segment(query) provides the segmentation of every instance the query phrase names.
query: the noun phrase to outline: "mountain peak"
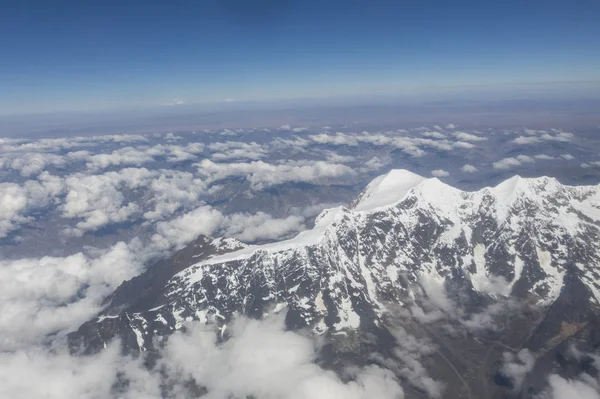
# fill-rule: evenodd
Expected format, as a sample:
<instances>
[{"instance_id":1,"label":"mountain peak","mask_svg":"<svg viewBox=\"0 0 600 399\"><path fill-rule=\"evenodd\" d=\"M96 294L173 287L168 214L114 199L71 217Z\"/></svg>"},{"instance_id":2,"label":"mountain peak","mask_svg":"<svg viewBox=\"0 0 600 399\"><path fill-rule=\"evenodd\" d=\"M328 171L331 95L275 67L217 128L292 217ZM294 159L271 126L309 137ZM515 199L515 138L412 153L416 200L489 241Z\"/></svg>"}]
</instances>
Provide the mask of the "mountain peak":
<instances>
[{"instance_id":1,"label":"mountain peak","mask_svg":"<svg viewBox=\"0 0 600 399\"><path fill-rule=\"evenodd\" d=\"M404 169L394 169L372 180L358 198L354 204L353 209L357 211L373 211L394 205L402 200L408 193L412 189L424 181L428 179Z\"/></svg>"}]
</instances>

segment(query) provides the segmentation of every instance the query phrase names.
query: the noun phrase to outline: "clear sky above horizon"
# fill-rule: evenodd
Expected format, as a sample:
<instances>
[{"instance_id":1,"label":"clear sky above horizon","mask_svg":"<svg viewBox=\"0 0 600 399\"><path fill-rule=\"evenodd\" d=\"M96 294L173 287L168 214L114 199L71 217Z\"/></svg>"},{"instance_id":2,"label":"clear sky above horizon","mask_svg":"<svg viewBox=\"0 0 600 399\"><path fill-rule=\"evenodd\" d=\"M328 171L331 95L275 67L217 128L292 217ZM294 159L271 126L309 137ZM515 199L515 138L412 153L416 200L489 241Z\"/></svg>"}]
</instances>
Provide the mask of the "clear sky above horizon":
<instances>
[{"instance_id":1,"label":"clear sky above horizon","mask_svg":"<svg viewBox=\"0 0 600 399\"><path fill-rule=\"evenodd\" d=\"M87 110L168 104L179 100L186 103L211 103L229 100L244 101L336 96L390 94L433 87L497 86L543 82L600 81L600 4L596 1L391 1L376 0L366 1L209 0L203 1L85 1L5 0L0 3L0 114Z\"/></svg>"}]
</instances>

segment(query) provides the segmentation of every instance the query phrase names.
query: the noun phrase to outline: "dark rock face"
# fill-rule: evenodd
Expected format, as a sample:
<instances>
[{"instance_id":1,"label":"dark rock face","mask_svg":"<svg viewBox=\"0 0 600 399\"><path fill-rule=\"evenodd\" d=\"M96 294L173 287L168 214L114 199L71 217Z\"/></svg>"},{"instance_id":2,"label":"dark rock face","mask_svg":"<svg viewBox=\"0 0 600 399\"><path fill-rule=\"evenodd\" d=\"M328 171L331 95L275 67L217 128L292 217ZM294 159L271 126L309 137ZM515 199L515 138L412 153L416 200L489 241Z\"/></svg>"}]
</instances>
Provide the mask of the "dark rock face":
<instances>
[{"instance_id":1,"label":"dark rock face","mask_svg":"<svg viewBox=\"0 0 600 399\"><path fill-rule=\"evenodd\" d=\"M166 299L161 295L165 285L173 276L188 267L200 261L245 247L246 245L234 239L214 239L204 236L199 236L196 240L166 259L159 261L150 267L142 274L121 284L104 302L106 306L99 318L86 323L75 333L70 335L69 342L74 351L94 352L100 350L107 341L115 337L121 337L125 352L138 351L139 347L135 332L138 328L142 328L147 325L137 315L164 303ZM161 328L159 336L167 335L170 330ZM148 335L148 340L152 340L155 334L153 329Z\"/></svg>"},{"instance_id":2,"label":"dark rock face","mask_svg":"<svg viewBox=\"0 0 600 399\"><path fill-rule=\"evenodd\" d=\"M600 280L600 187L564 187L553 179L511 179L496 187L472 193L462 192L433 179L421 181L393 201L377 207L369 206L370 199L386 196L405 175L391 174L371 184L349 209L342 207L322 212L313 230L285 242L248 248L234 240L203 237L119 287L107 300L105 311L70 335L71 346L90 352L101 350L111 338L121 337L125 352L147 351L192 319L214 324L223 330L236 313L258 318L285 309L288 329L307 328L329 340L329 358L369 359L373 353L393 355L395 345L401 345L396 330L428 340L437 349L424 360L432 377L445 381L445 397L532 397L544 387L546 374L556 371L567 374L593 369L593 365L566 353L573 342L592 351L600 344L599 316ZM504 352L525 348L536 354L536 365L518 388L511 379L498 372L498 361ZM424 397L425 388L417 386L407 396Z\"/></svg>"}]
</instances>

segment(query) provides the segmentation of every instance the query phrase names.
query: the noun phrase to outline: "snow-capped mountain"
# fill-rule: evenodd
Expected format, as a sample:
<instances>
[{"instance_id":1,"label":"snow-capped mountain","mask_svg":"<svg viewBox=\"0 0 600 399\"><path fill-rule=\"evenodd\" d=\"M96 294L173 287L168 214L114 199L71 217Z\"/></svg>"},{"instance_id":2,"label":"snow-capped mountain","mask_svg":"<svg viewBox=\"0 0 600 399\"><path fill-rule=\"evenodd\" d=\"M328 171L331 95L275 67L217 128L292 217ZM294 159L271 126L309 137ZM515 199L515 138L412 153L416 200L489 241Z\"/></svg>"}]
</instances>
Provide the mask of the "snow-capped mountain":
<instances>
[{"instance_id":1,"label":"snow-capped mountain","mask_svg":"<svg viewBox=\"0 0 600 399\"><path fill-rule=\"evenodd\" d=\"M391 315L404 311L425 324L440 318L462 318L465 327L477 322L473 315L490 315L489 306L507 300L539 310L523 329L529 344L521 344L552 350L548 343L563 333L564 323L575 326L565 339L587 327L596 314L600 298L600 186L566 186L549 177L527 179L516 176L496 186L473 192L460 191L434 178L424 178L405 170L393 170L373 180L350 206L324 210L317 219L314 228L286 241L256 246L247 246L235 240L202 237L170 258L155 265L144 274L124 284L108 299L105 310L70 336L72 345L98 351L113 337L121 337L127 351L150 350L164 337L184 326L186 321L195 320L217 324L223 335L233 314L244 314L257 318L286 308L286 326L293 329L308 328L315 334L349 341L355 332L387 331ZM552 309L559 309L566 300L574 309L552 322ZM346 345L345 352L352 352L353 345ZM539 326L552 323L540 333Z\"/></svg>"}]
</instances>

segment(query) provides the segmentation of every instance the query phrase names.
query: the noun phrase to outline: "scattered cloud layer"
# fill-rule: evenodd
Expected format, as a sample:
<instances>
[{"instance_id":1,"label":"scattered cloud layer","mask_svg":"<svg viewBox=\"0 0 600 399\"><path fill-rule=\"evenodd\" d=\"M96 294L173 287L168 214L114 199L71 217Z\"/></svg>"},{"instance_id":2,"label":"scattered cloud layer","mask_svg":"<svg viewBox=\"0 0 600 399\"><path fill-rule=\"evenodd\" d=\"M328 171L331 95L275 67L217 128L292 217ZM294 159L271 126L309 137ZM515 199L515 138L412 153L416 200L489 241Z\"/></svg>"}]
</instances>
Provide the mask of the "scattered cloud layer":
<instances>
[{"instance_id":1,"label":"scattered cloud layer","mask_svg":"<svg viewBox=\"0 0 600 399\"><path fill-rule=\"evenodd\" d=\"M99 354L85 357L72 357L61 348L51 351L36 347L20 352L0 352L0 396L14 399L40 397L51 399L69 397L102 399L117 396L123 398L162 398L166 388L169 398L188 398L189 380L206 389L208 398L235 398L254 397L296 399L312 398L333 399L403 399L404 392L394 375L389 370L376 366L347 369L348 380L342 381L338 375L317 365L318 352L312 340L290 331L285 331L282 317L272 317L262 321L239 319L230 326L231 338L222 344L218 344L216 331L198 323L191 323L185 332L176 333L170 337L156 366L152 369L145 368L142 360L121 356L116 343ZM128 381L115 391L117 377L122 381Z\"/></svg>"}]
</instances>

